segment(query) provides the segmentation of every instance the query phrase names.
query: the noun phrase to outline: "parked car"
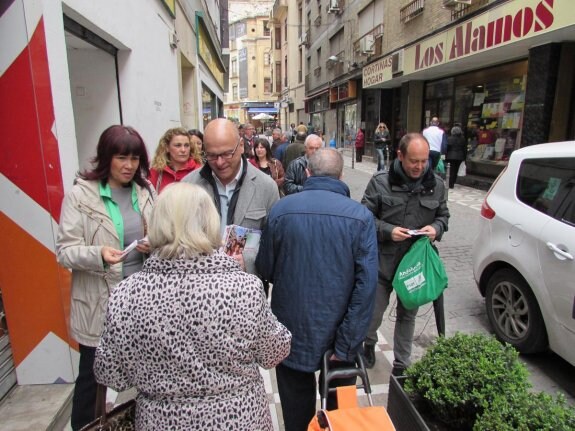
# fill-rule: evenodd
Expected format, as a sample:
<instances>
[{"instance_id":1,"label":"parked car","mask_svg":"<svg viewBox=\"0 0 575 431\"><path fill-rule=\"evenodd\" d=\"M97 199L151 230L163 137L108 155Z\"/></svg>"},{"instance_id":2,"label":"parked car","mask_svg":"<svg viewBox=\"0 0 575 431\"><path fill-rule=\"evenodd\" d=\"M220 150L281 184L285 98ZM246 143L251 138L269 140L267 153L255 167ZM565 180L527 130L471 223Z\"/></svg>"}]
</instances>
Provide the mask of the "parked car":
<instances>
[{"instance_id":1,"label":"parked car","mask_svg":"<svg viewBox=\"0 0 575 431\"><path fill-rule=\"evenodd\" d=\"M497 337L502 341L510 343L523 353L535 353L549 348L575 366L575 141L530 146L513 151L506 168L499 176L487 194L481 210L481 228L473 247L474 276L480 292L485 297L487 315Z\"/></svg>"}]
</instances>

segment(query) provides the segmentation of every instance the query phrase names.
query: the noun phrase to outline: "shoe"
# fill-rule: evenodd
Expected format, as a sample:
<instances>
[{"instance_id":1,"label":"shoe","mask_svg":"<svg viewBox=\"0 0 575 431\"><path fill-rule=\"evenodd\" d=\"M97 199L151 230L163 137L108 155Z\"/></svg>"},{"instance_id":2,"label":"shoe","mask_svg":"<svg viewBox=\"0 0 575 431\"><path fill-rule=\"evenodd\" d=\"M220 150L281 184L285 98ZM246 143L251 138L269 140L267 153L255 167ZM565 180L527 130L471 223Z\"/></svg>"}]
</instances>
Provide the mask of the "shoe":
<instances>
[{"instance_id":1,"label":"shoe","mask_svg":"<svg viewBox=\"0 0 575 431\"><path fill-rule=\"evenodd\" d=\"M397 366L393 366L391 375L398 377L403 376L405 373L405 368Z\"/></svg>"},{"instance_id":2,"label":"shoe","mask_svg":"<svg viewBox=\"0 0 575 431\"><path fill-rule=\"evenodd\" d=\"M369 344L364 344L363 353L366 368L370 369L374 367L376 361L375 354L375 345Z\"/></svg>"}]
</instances>

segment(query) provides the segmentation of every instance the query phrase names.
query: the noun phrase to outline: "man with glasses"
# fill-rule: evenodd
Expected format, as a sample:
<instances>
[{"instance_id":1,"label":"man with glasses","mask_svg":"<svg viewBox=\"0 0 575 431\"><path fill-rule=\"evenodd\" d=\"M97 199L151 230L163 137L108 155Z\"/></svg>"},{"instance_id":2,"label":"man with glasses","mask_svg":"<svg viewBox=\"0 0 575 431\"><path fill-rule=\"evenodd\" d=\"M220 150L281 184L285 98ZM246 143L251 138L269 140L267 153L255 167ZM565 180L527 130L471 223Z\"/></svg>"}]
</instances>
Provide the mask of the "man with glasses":
<instances>
[{"instance_id":1,"label":"man with glasses","mask_svg":"<svg viewBox=\"0 0 575 431\"><path fill-rule=\"evenodd\" d=\"M247 228L262 230L267 216L272 206L279 198L279 193L275 181L248 162L243 153L244 149L237 128L230 120L219 118L208 122L204 132L204 155L206 162L202 168L187 175L182 181L200 185L212 196L221 218L221 229L223 235L226 225L234 224ZM247 268L253 267L250 262L245 262Z\"/></svg>"}]
</instances>

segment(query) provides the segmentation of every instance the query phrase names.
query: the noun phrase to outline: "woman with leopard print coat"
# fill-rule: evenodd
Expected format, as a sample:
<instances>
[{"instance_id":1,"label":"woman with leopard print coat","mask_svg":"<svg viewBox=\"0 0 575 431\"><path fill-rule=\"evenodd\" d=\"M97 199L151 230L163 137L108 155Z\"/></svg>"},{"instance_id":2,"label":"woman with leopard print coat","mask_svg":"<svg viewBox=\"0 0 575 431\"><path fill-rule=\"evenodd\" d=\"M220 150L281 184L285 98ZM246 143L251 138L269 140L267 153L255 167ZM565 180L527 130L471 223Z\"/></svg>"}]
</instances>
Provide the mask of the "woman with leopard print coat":
<instances>
[{"instance_id":1,"label":"woman with leopard print coat","mask_svg":"<svg viewBox=\"0 0 575 431\"><path fill-rule=\"evenodd\" d=\"M111 296L101 343L96 352L95 373L99 382L120 391L133 387L137 388L136 430L214 430L218 429L273 430L272 421L260 368L273 368L289 354L291 334L273 315L265 298L261 282L256 276L245 273L235 259L215 250L220 246L219 216L209 195L198 186L185 183L176 183L165 188L156 203L149 226L149 243L154 250L142 270L120 283Z\"/></svg>"}]
</instances>

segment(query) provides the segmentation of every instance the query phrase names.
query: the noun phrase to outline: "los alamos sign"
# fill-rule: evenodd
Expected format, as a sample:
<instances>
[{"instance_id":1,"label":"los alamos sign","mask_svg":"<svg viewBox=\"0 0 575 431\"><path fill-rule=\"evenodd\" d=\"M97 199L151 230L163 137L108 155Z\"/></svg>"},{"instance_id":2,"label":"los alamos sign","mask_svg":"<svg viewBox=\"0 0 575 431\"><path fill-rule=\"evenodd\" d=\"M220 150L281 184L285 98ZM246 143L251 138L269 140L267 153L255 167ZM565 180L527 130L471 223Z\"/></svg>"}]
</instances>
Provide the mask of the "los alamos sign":
<instances>
[{"instance_id":1,"label":"los alamos sign","mask_svg":"<svg viewBox=\"0 0 575 431\"><path fill-rule=\"evenodd\" d=\"M505 3L461 24L422 41L405 49L403 76L481 52L571 25L575 25L575 16L572 12L572 0L524 0ZM364 88L372 86L392 79L391 72L391 57L386 57L364 68Z\"/></svg>"}]
</instances>

